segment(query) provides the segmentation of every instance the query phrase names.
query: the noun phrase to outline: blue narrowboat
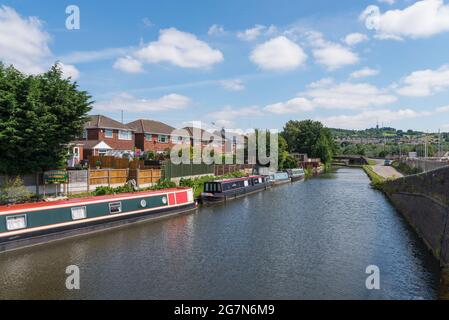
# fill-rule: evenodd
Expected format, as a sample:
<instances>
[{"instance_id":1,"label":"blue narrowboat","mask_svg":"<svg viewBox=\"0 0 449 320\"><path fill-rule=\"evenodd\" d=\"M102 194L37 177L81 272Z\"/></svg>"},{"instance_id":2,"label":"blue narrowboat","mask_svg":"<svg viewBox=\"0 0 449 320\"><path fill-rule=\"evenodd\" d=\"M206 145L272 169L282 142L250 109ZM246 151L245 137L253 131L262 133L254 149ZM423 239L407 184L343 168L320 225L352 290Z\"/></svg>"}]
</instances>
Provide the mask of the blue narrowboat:
<instances>
[{"instance_id":1,"label":"blue narrowboat","mask_svg":"<svg viewBox=\"0 0 449 320\"><path fill-rule=\"evenodd\" d=\"M221 180L220 181L206 182L204 186L204 192L201 193L201 201L206 204L223 202L227 200L245 196L249 194L265 190L271 186L271 182L268 176L251 176L247 177Z\"/></svg>"},{"instance_id":2,"label":"blue narrowboat","mask_svg":"<svg viewBox=\"0 0 449 320\"><path fill-rule=\"evenodd\" d=\"M291 180L287 172L277 172L275 173L270 175L270 180L272 181L273 185L279 185L289 183L291 182Z\"/></svg>"},{"instance_id":3,"label":"blue narrowboat","mask_svg":"<svg viewBox=\"0 0 449 320\"><path fill-rule=\"evenodd\" d=\"M196 208L193 192L192 188L172 188L155 191L150 191L82 198L49 202L31 203L6 206L0 206L0 252L19 248L101 230L107 228L116 227L131 223L189 211Z\"/></svg>"}]
</instances>

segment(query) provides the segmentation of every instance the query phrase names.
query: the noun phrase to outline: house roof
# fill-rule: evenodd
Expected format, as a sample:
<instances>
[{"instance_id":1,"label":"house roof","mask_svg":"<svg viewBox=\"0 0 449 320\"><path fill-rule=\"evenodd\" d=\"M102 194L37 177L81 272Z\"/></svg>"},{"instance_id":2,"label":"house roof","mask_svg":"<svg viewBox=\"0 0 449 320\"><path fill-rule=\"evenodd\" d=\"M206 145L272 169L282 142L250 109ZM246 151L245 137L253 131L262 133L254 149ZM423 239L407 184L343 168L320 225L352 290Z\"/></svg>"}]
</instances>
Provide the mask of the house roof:
<instances>
[{"instance_id":1,"label":"house roof","mask_svg":"<svg viewBox=\"0 0 449 320\"><path fill-rule=\"evenodd\" d=\"M139 119L134 121L127 124L127 126L131 128L137 132L138 133L161 134L166 134L168 135L172 133L175 129L174 127L158 121L145 119Z\"/></svg>"},{"instance_id":2,"label":"house roof","mask_svg":"<svg viewBox=\"0 0 449 320\"><path fill-rule=\"evenodd\" d=\"M72 142L72 144L78 145L82 145L84 149L88 150L93 149L112 149L108 144L101 140L77 140Z\"/></svg>"},{"instance_id":3,"label":"house roof","mask_svg":"<svg viewBox=\"0 0 449 320\"><path fill-rule=\"evenodd\" d=\"M221 141L222 138L221 135L213 133L210 132L200 128L190 127L184 127L183 130L185 130L189 133L190 137L193 137L194 131L195 130L200 130L201 136L201 140L205 141L209 141L213 139L212 138L212 136L214 141ZM211 139L209 140L203 140L203 137L210 137Z\"/></svg>"},{"instance_id":4,"label":"house roof","mask_svg":"<svg viewBox=\"0 0 449 320\"><path fill-rule=\"evenodd\" d=\"M115 129L131 131L133 130L128 126L108 117L101 115L91 115L85 125L86 130L88 128Z\"/></svg>"},{"instance_id":5,"label":"house roof","mask_svg":"<svg viewBox=\"0 0 449 320\"><path fill-rule=\"evenodd\" d=\"M231 141L237 141L238 138L243 139L240 141L244 142L247 137L246 135L237 133L238 132L225 131L225 139ZM222 136L222 131L219 131L217 130L213 132L215 135Z\"/></svg>"}]
</instances>

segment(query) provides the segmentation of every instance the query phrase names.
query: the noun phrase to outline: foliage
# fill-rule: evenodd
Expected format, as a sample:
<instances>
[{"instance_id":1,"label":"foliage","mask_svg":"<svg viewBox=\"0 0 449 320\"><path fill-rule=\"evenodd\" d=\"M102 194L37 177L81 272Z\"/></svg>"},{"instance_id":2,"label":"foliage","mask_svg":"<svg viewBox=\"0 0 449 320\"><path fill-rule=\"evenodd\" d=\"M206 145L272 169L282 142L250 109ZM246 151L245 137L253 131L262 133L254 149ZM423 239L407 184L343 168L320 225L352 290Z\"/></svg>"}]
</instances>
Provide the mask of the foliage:
<instances>
[{"instance_id":1,"label":"foliage","mask_svg":"<svg viewBox=\"0 0 449 320\"><path fill-rule=\"evenodd\" d=\"M423 171L419 168L417 167L414 168L408 165L404 162L402 162L395 161L392 165L394 168L404 175L412 175L421 173Z\"/></svg>"},{"instance_id":2,"label":"foliage","mask_svg":"<svg viewBox=\"0 0 449 320\"><path fill-rule=\"evenodd\" d=\"M372 166L368 165L364 165L363 168L369 177L371 181L371 185L375 188L378 189L382 189L382 185L383 186L386 179L379 175L373 170Z\"/></svg>"},{"instance_id":3,"label":"foliage","mask_svg":"<svg viewBox=\"0 0 449 320\"><path fill-rule=\"evenodd\" d=\"M33 196L24 185L23 180L18 176L12 179L8 179L1 188L0 191L0 204L8 204L21 203L29 201Z\"/></svg>"},{"instance_id":4,"label":"foliage","mask_svg":"<svg viewBox=\"0 0 449 320\"><path fill-rule=\"evenodd\" d=\"M333 155L337 153L338 149L330 131L319 122L310 120L298 121L291 120L286 123L282 135L285 139L288 145L290 152L305 153L310 157L315 158L320 158L323 163L329 163L332 159Z\"/></svg>"},{"instance_id":5,"label":"foliage","mask_svg":"<svg viewBox=\"0 0 449 320\"><path fill-rule=\"evenodd\" d=\"M87 114L91 109L90 95L83 91L79 91L77 84L68 79L64 79L60 69L56 64L48 72L38 75L26 75L20 72L13 67L5 67L0 62L0 173L13 175L37 172L62 166L66 160L67 154L66 145L81 135Z\"/></svg>"},{"instance_id":6,"label":"foliage","mask_svg":"<svg viewBox=\"0 0 449 320\"><path fill-rule=\"evenodd\" d=\"M169 180L160 180L161 181L157 181L159 182L148 189L151 190L159 190L169 188L174 188L177 186L176 183Z\"/></svg>"}]
</instances>

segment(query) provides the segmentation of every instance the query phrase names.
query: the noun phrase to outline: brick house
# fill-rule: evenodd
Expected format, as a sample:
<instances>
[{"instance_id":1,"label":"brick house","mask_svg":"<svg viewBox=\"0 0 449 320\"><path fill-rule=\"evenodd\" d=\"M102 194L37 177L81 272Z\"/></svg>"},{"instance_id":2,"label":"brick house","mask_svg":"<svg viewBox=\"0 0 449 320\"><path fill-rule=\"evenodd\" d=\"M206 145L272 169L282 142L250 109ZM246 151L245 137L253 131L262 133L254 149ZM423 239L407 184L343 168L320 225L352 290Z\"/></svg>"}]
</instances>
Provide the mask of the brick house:
<instances>
[{"instance_id":1,"label":"brick house","mask_svg":"<svg viewBox=\"0 0 449 320\"><path fill-rule=\"evenodd\" d=\"M139 149L144 152L148 151L152 151L156 153L161 153L167 150L172 148L176 144L183 140L181 140L176 136L172 136L173 131L177 129L164 123L157 121L145 119L139 119L134 121L127 124L128 127L134 130L135 134L135 146Z\"/></svg>"},{"instance_id":2,"label":"brick house","mask_svg":"<svg viewBox=\"0 0 449 320\"><path fill-rule=\"evenodd\" d=\"M72 157L70 161L71 163L76 164L83 160L87 160L90 155L101 155L118 153L118 154L134 152L135 146L135 137L133 129L117 121L102 115L91 115L85 124L82 138L72 142L70 145L70 150Z\"/></svg>"},{"instance_id":3,"label":"brick house","mask_svg":"<svg viewBox=\"0 0 449 320\"><path fill-rule=\"evenodd\" d=\"M208 145L212 147L215 151L219 152L223 152L224 151L224 147L222 137L219 135L212 133L200 128L188 127L184 127L183 130L185 130L189 135L190 139L190 143L193 147L194 143L198 143L197 139L199 138L202 148ZM199 137L194 136L199 134Z\"/></svg>"},{"instance_id":4,"label":"brick house","mask_svg":"<svg viewBox=\"0 0 449 320\"><path fill-rule=\"evenodd\" d=\"M133 151L135 147L135 137L134 130L124 124L102 115L92 115L85 125L84 139L87 140L103 141L114 150L121 151Z\"/></svg>"}]
</instances>

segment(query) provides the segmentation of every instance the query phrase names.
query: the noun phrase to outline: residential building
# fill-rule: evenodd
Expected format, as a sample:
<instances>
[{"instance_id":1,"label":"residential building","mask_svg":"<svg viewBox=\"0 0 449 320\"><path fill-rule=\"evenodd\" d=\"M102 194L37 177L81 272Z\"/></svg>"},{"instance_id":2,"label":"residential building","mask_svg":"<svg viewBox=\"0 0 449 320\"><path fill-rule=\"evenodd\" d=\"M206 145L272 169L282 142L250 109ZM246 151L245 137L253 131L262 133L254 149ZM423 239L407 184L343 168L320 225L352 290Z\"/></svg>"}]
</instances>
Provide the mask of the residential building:
<instances>
[{"instance_id":1,"label":"residential building","mask_svg":"<svg viewBox=\"0 0 449 320\"><path fill-rule=\"evenodd\" d=\"M127 124L128 127L134 130L135 134L135 144L136 148L144 152L151 151L158 153L161 153L171 148L175 145L181 143L183 141L180 137L172 135L173 131L177 129L159 121L143 119L139 119Z\"/></svg>"}]
</instances>

